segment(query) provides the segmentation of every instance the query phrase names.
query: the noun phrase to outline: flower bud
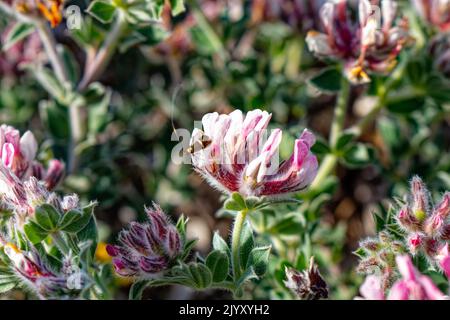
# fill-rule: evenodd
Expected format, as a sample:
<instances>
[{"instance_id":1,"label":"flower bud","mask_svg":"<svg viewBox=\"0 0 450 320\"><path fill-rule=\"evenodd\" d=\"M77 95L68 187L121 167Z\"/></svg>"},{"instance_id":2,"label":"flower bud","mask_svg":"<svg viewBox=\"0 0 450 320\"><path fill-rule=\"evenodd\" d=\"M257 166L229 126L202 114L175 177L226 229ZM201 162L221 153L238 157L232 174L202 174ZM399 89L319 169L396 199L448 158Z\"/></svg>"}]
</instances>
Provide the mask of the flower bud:
<instances>
[{"instance_id":1,"label":"flower bud","mask_svg":"<svg viewBox=\"0 0 450 320\"><path fill-rule=\"evenodd\" d=\"M159 206L153 203L153 208L145 208L150 223L140 223L134 222L130 223L128 230L123 230L119 235L119 245L107 245L106 250L109 255L113 258L113 264L116 271L119 275L125 276L151 277L167 269L174 263L181 253L183 245L181 237L175 226L170 223L164 213Z\"/></svg>"},{"instance_id":2,"label":"flower bud","mask_svg":"<svg viewBox=\"0 0 450 320\"><path fill-rule=\"evenodd\" d=\"M328 298L328 287L326 283L320 273L317 266L314 262L314 257L311 257L309 269L301 272L292 268L286 267L285 272L287 280L283 282L287 288L288 288L302 300L315 300Z\"/></svg>"},{"instance_id":3,"label":"flower bud","mask_svg":"<svg viewBox=\"0 0 450 320\"><path fill-rule=\"evenodd\" d=\"M414 233L410 235L407 240L408 247L411 254L415 255L422 246L423 244L423 240L424 236L418 233Z\"/></svg>"},{"instance_id":4,"label":"flower bud","mask_svg":"<svg viewBox=\"0 0 450 320\"><path fill-rule=\"evenodd\" d=\"M53 159L49 162L49 164L45 178L46 186L48 190L53 190L62 180L64 176L64 172L65 170L64 165L61 161Z\"/></svg>"},{"instance_id":5,"label":"flower bud","mask_svg":"<svg viewBox=\"0 0 450 320\"><path fill-rule=\"evenodd\" d=\"M421 178L417 176L414 176L411 182L411 188L412 200L411 207L413 216L420 222L422 222L426 219L429 208L429 194Z\"/></svg>"}]
</instances>

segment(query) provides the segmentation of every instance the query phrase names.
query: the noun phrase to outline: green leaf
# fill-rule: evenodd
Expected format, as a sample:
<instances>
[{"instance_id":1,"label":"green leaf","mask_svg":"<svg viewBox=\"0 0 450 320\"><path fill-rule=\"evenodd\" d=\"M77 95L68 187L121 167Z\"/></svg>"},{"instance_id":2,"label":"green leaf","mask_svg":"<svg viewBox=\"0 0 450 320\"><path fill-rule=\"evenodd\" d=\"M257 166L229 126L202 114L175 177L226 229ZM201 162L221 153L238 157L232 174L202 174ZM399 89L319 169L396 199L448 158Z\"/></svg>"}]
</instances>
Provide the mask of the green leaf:
<instances>
[{"instance_id":1,"label":"green leaf","mask_svg":"<svg viewBox=\"0 0 450 320\"><path fill-rule=\"evenodd\" d=\"M192 39L196 46L199 52L208 55L221 51L223 47L221 40L217 35L214 30L209 23L205 18L202 13L197 10L193 10L193 14L197 24L190 29Z\"/></svg>"},{"instance_id":2,"label":"green leaf","mask_svg":"<svg viewBox=\"0 0 450 320\"><path fill-rule=\"evenodd\" d=\"M90 221L93 216L93 210L96 204L95 203L91 203L91 204L85 207L81 213L81 217L69 224L63 228L61 228L62 231L70 233L76 233L80 232L83 228L85 228Z\"/></svg>"},{"instance_id":3,"label":"green leaf","mask_svg":"<svg viewBox=\"0 0 450 320\"><path fill-rule=\"evenodd\" d=\"M35 27L31 24L19 22L17 22L14 26L8 33L2 47L2 51L6 51L16 44L18 42L22 40L33 32L35 31Z\"/></svg>"},{"instance_id":4,"label":"green leaf","mask_svg":"<svg viewBox=\"0 0 450 320\"><path fill-rule=\"evenodd\" d=\"M214 250L207 256L206 261L206 265L212 273L212 280L217 283L223 281L227 278L229 271L229 259L227 254L222 251L218 250Z\"/></svg>"},{"instance_id":5,"label":"green leaf","mask_svg":"<svg viewBox=\"0 0 450 320\"><path fill-rule=\"evenodd\" d=\"M241 195L241 194L237 192L233 192L231 196L232 199L243 209L247 208L246 207L246 203L244 199Z\"/></svg>"},{"instance_id":6,"label":"green leaf","mask_svg":"<svg viewBox=\"0 0 450 320\"><path fill-rule=\"evenodd\" d=\"M243 208L242 205L234 200L235 199L230 198L226 200L223 207L225 208L223 209L234 211L240 211L245 209L245 203Z\"/></svg>"},{"instance_id":7,"label":"green leaf","mask_svg":"<svg viewBox=\"0 0 450 320\"><path fill-rule=\"evenodd\" d=\"M340 71L333 67L329 68L326 68L319 73L310 79L309 82L315 87L321 91L328 92L336 92L340 91L341 87L341 80L342 76Z\"/></svg>"},{"instance_id":8,"label":"green leaf","mask_svg":"<svg viewBox=\"0 0 450 320\"><path fill-rule=\"evenodd\" d=\"M66 105L68 101L66 101L68 97L65 90L63 86L58 80L52 71L47 68L41 66L32 68L29 66L27 66L27 70L28 70L34 75L36 79L45 90L54 98L61 104Z\"/></svg>"},{"instance_id":9,"label":"green leaf","mask_svg":"<svg viewBox=\"0 0 450 320\"><path fill-rule=\"evenodd\" d=\"M91 3L86 11L95 18L101 22L105 24L111 22L114 16L116 9L116 7L109 3L102 1L93 1Z\"/></svg>"},{"instance_id":10,"label":"green leaf","mask_svg":"<svg viewBox=\"0 0 450 320\"><path fill-rule=\"evenodd\" d=\"M29 220L24 226L24 231L29 241L33 244L38 244L48 236L48 232L42 228L35 222L33 220Z\"/></svg>"},{"instance_id":11,"label":"green leaf","mask_svg":"<svg viewBox=\"0 0 450 320\"><path fill-rule=\"evenodd\" d=\"M244 223L242 230L241 237L241 245L239 249L240 255L240 262L242 269L246 269L250 254L254 247L254 241L253 232L250 223L246 220Z\"/></svg>"},{"instance_id":12,"label":"green leaf","mask_svg":"<svg viewBox=\"0 0 450 320\"><path fill-rule=\"evenodd\" d=\"M190 263L188 266L189 273L191 278L197 289L203 289L207 288L211 285L212 281L212 275L210 270L204 265L200 263Z\"/></svg>"},{"instance_id":13,"label":"green leaf","mask_svg":"<svg viewBox=\"0 0 450 320\"><path fill-rule=\"evenodd\" d=\"M149 280L140 280L135 282L134 282L130 288L129 293L129 300L140 300L142 299L142 295L145 289L149 284Z\"/></svg>"},{"instance_id":14,"label":"green leaf","mask_svg":"<svg viewBox=\"0 0 450 320\"><path fill-rule=\"evenodd\" d=\"M311 148L311 150L314 154L318 155L322 155L329 154L331 151L329 146L327 142L322 138L318 138L315 143Z\"/></svg>"},{"instance_id":15,"label":"green leaf","mask_svg":"<svg viewBox=\"0 0 450 320\"><path fill-rule=\"evenodd\" d=\"M258 275L255 272L253 268L254 267L248 267L236 283L237 288L241 287L243 285L249 281L253 280L254 279L258 279Z\"/></svg>"},{"instance_id":16,"label":"green leaf","mask_svg":"<svg viewBox=\"0 0 450 320\"><path fill-rule=\"evenodd\" d=\"M193 239L186 242L183 248L183 252L180 258L181 260L182 261L186 260L192 250L196 244L198 240L197 239Z\"/></svg>"},{"instance_id":17,"label":"green leaf","mask_svg":"<svg viewBox=\"0 0 450 320\"><path fill-rule=\"evenodd\" d=\"M83 216L81 211L75 210L71 210L67 212L66 212L61 218L58 224L58 228L61 230L63 230L68 227L73 223L79 219Z\"/></svg>"},{"instance_id":18,"label":"green leaf","mask_svg":"<svg viewBox=\"0 0 450 320\"><path fill-rule=\"evenodd\" d=\"M251 268L253 268L256 275L260 277L264 275L266 273L268 265L271 246L266 246L262 247L257 247L252 250L247 264L247 268L253 267Z\"/></svg>"},{"instance_id":19,"label":"green leaf","mask_svg":"<svg viewBox=\"0 0 450 320\"><path fill-rule=\"evenodd\" d=\"M179 233L183 239L184 240L186 236L186 226L187 220L184 215L181 215L178 220L176 224L176 228Z\"/></svg>"},{"instance_id":20,"label":"green leaf","mask_svg":"<svg viewBox=\"0 0 450 320\"><path fill-rule=\"evenodd\" d=\"M230 255L230 249L227 244L225 240L219 235L218 231L215 231L213 238L213 243L212 241L213 249L216 250L226 253L229 257Z\"/></svg>"},{"instance_id":21,"label":"green leaf","mask_svg":"<svg viewBox=\"0 0 450 320\"><path fill-rule=\"evenodd\" d=\"M102 131L110 119L111 117L108 112L108 108L110 104L112 95L112 90L108 89L104 89L102 95L95 101L90 102L88 108L88 126L90 135L95 135Z\"/></svg>"},{"instance_id":22,"label":"green leaf","mask_svg":"<svg viewBox=\"0 0 450 320\"><path fill-rule=\"evenodd\" d=\"M176 16L181 13L185 11L184 1L182 0L169 0L171 8L171 11L172 15Z\"/></svg>"},{"instance_id":23,"label":"green leaf","mask_svg":"<svg viewBox=\"0 0 450 320\"><path fill-rule=\"evenodd\" d=\"M69 136L68 115L67 108L60 106L53 101L41 101L39 106L41 117L45 124L46 128L53 138L64 140Z\"/></svg>"},{"instance_id":24,"label":"green leaf","mask_svg":"<svg viewBox=\"0 0 450 320\"><path fill-rule=\"evenodd\" d=\"M144 44L149 46L153 46L161 42L167 38L170 34L167 30L158 25L151 25L137 29L137 33L142 36L143 41L141 42Z\"/></svg>"},{"instance_id":25,"label":"green leaf","mask_svg":"<svg viewBox=\"0 0 450 320\"><path fill-rule=\"evenodd\" d=\"M95 254L96 248L97 248L98 238L97 223L94 215L91 215L89 220L88 222L83 229L79 231L76 235L79 241L89 241L91 242L90 253L92 258Z\"/></svg>"},{"instance_id":26,"label":"green leaf","mask_svg":"<svg viewBox=\"0 0 450 320\"><path fill-rule=\"evenodd\" d=\"M345 165L351 168L357 168L364 167L374 161L375 155L374 149L362 143L357 143L352 146L346 150L343 156L343 160Z\"/></svg>"},{"instance_id":27,"label":"green leaf","mask_svg":"<svg viewBox=\"0 0 450 320\"><path fill-rule=\"evenodd\" d=\"M388 100L387 107L388 110L394 113L403 114L411 113L412 112L418 110L422 110L424 106L425 102L425 98L423 97L412 97L410 98L395 98Z\"/></svg>"},{"instance_id":28,"label":"green leaf","mask_svg":"<svg viewBox=\"0 0 450 320\"><path fill-rule=\"evenodd\" d=\"M274 235L296 235L301 234L304 229L302 225L298 220L298 213L294 213L283 216L281 219L276 220L268 229L268 232Z\"/></svg>"},{"instance_id":29,"label":"green leaf","mask_svg":"<svg viewBox=\"0 0 450 320\"><path fill-rule=\"evenodd\" d=\"M338 138L336 142L336 150L342 150L347 147L350 142L354 139L355 135L354 133L344 132L343 132Z\"/></svg>"}]
</instances>

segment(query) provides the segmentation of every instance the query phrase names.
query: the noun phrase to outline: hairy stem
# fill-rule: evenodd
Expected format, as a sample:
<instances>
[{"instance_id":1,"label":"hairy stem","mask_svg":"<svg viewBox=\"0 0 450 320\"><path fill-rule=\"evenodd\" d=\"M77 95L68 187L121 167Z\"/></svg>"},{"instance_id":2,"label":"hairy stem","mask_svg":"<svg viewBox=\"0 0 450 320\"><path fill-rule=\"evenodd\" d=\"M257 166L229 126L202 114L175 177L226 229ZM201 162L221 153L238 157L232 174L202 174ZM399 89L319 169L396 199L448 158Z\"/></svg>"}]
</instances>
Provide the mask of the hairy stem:
<instances>
[{"instance_id":1,"label":"hairy stem","mask_svg":"<svg viewBox=\"0 0 450 320\"><path fill-rule=\"evenodd\" d=\"M64 255L68 255L70 253L70 249L68 245L67 245L60 232L55 232L51 234L51 237L57 247Z\"/></svg>"},{"instance_id":2,"label":"hairy stem","mask_svg":"<svg viewBox=\"0 0 450 320\"><path fill-rule=\"evenodd\" d=\"M48 58L58 80L63 84L69 83L69 79L67 71L64 63L62 58L57 50L57 45L53 35L47 23L39 21L36 21L35 25L48 57Z\"/></svg>"},{"instance_id":3,"label":"hairy stem","mask_svg":"<svg viewBox=\"0 0 450 320\"><path fill-rule=\"evenodd\" d=\"M334 118L331 127L330 135L329 140L331 148L334 150L339 137L343 130L345 122L346 111L347 107L350 90L350 84L348 80L344 77L342 77L341 86L341 90L338 96L334 112ZM337 163L338 158L336 154L330 153L325 157L320 166L316 177L311 185L311 188L314 189L321 185L325 179L329 176L334 169Z\"/></svg>"},{"instance_id":4,"label":"hairy stem","mask_svg":"<svg viewBox=\"0 0 450 320\"><path fill-rule=\"evenodd\" d=\"M239 212L236 216L234 223L232 234L232 248L231 246L232 254L232 265L234 278L235 282L238 281L241 276L240 255L240 250L242 230L248 212L246 209Z\"/></svg>"},{"instance_id":5,"label":"hairy stem","mask_svg":"<svg viewBox=\"0 0 450 320\"><path fill-rule=\"evenodd\" d=\"M127 25L124 13L120 10L119 10L114 24L112 29L109 33L103 44L97 53L91 65L86 67L86 71L82 79L79 84L78 89L81 91L85 90L89 85L89 84L98 79L105 70L109 63L116 49L121 38L127 27Z\"/></svg>"}]
</instances>

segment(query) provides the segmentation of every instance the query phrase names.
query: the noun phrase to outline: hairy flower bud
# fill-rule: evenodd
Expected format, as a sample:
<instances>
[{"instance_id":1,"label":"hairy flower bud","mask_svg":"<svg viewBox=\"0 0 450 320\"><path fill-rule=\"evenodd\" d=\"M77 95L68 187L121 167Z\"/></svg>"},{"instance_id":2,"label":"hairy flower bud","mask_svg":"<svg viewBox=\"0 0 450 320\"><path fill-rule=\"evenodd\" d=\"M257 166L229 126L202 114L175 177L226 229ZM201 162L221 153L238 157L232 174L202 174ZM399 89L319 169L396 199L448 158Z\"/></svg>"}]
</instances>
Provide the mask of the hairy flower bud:
<instances>
[{"instance_id":1,"label":"hairy flower bud","mask_svg":"<svg viewBox=\"0 0 450 320\"><path fill-rule=\"evenodd\" d=\"M280 196L305 189L316 176L318 167L317 158L309 151L315 141L314 135L309 131L305 129L295 143L293 156L279 166L278 161L278 149L281 142L282 134L281 129L274 129L266 141L265 137L271 114L257 109L249 112L244 116L240 110L235 110L229 115L214 113L207 114L202 118L203 130L195 128L192 135L190 151L193 165L197 171L213 186L226 193L238 192L245 196Z\"/></svg>"},{"instance_id":2,"label":"hairy flower bud","mask_svg":"<svg viewBox=\"0 0 450 320\"><path fill-rule=\"evenodd\" d=\"M308 270L300 271L290 268L286 267L285 272L287 280L283 282L287 288L288 288L302 300L315 300L328 298L328 287L325 281L319 272L317 264L316 265L314 261L314 257L311 257L310 264Z\"/></svg>"},{"instance_id":3,"label":"hairy flower bud","mask_svg":"<svg viewBox=\"0 0 450 320\"><path fill-rule=\"evenodd\" d=\"M424 184L421 178L417 176L414 176L411 182L411 197L412 195L411 204L411 208L413 216L420 222L423 222L427 216L427 213L429 209L429 193Z\"/></svg>"},{"instance_id":4,"label":"hairy flower bud","mask_svg":"<svg viewBox=\"0 0 450 320\"><path fill-rule=\"evenodd\" d=\"M174 225L169 223L168 219L160 207L153 202L153 208L145 208L150 223L140 223L134 222L130 223L129 229L121 231L119 235L119 245L107 245L106 249L108 254L113 258L113 263L115 270L119 275L124 276L152 277L161 272L169 268L171 265L181 253L183 244L181 237Z\"/></svg>"}]
</instances>

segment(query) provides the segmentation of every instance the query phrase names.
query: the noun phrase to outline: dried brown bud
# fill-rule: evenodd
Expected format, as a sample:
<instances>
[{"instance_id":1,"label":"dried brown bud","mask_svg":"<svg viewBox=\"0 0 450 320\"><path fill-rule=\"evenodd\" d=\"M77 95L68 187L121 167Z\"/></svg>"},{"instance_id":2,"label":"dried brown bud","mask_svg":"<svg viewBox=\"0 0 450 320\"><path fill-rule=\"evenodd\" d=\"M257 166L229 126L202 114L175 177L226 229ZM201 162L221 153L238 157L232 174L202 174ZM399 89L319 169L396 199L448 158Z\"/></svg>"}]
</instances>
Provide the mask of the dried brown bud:
<instances>
[{"instance_id":1,"label":"dried brown bud","mask_svg":"<svg viewBox=\"0 0 450 320\"><path fill-rule=\"evenodd\" d=\"M317 264L316 265L314 261L314 257L311 257L310 264L308 270L299 271L292 268L286 267L285 271L287 280L284 282L287 288L291 289L300 299L305 300L316 300L321 299L328 298L328 287L326 283L319 272Z\"/></svg>"}]
</instances>

